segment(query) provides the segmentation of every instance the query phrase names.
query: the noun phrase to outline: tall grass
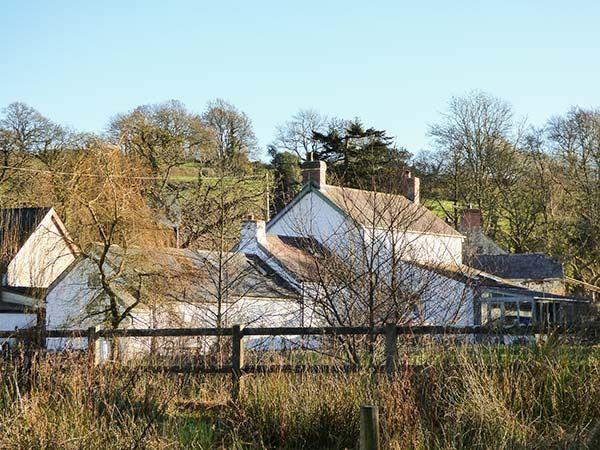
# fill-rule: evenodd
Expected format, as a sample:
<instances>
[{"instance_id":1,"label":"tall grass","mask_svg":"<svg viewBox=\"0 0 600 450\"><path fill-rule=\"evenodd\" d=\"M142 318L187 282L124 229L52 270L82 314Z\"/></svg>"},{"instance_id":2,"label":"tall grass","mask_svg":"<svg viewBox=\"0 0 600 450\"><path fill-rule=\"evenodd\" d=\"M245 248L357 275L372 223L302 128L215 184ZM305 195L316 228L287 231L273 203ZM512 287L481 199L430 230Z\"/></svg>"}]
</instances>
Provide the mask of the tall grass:
<instances>
[{"instance_id":1,"label":"tall grass","mask_svg":"<svg viewBox=\"0 0 600 450\"><path fill-rule=\"evenodd\" d=\"M172 375L144 372L140 368L113 366L88 370L84 361L73 357L54 357L35 362L26 370L21 363L3 363L0 373L0 448L34 449L49 448L150 448L327 449L356 448L359 430L358 411L362 403L379 405L384 447L393 449L550 448L600 448L600 354L593 348L546 345L537 347L457 348L446 349L428 364L417 368L406 366L392 379L369 373L339 374L291 374L249 375L244 378L242 397L236 403L230 402L228 377L216 375Z\"/></svg>"}]
</instances>

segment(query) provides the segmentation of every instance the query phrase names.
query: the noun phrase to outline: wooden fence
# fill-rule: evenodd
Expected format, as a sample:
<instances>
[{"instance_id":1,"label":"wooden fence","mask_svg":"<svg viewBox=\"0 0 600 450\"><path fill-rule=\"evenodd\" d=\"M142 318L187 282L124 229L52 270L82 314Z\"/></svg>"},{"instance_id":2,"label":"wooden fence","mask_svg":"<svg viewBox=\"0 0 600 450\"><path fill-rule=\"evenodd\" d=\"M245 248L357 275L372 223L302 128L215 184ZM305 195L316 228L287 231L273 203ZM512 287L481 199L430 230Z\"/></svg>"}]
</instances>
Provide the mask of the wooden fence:
<instances>
[{"instance_id":1,"label":"wooden fence","mask_svg":"<svg viewBox=\"0 0 600 450\"><path fill-rule=\"evenodd\" d=\"M447 336L470 335L478 336L487 335L501 336L568 335L583 337L589 341L597 342L600 337L600 326L594 324L580 325L576 327L557 326L553 327L536 326L530 327L491 328L478 326L456 327L432 326L398 326L394 324L389 324L384 327L265 327L256 328L236 325L229 328L179 328L157 329L99 329L95 327L77 330L17 330L13 332L0 331L0 338L37 339L42 343L47 338L87 338L87 350L90 363L95 366L98 362L98 343L100 338L155 337L177 337L226 336L231 337L231 354L230 364L218 367L209 367L186 365L151 368L155 370L185 373L231 373L234 399L239 394L241 377L247 373L290 372L325 372L352 371L360 368L355 365L334 366L326 365L258 365L246 366L244 354L244 338L250 336L365 336L384 335L384 364L374 368L392 376L398 370L398 336Z\"/></svg>"}]
</instances>

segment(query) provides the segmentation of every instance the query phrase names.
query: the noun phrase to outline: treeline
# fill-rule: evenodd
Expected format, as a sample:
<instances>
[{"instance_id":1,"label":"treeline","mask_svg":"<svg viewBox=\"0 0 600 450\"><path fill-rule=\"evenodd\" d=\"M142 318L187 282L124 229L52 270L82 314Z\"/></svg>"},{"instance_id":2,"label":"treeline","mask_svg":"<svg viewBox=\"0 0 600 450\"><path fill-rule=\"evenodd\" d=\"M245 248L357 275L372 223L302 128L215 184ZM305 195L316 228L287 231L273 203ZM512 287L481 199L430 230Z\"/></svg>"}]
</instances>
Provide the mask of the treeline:
<instances>
[{"instance_id":1,"label":"treeline","mask_svg":"<svg viewBox=\"0 0 600 450\"><path fill-rule=\"evenodd\" d=\"M449 100L447 110L428 128L433 150L412 155L384 131L354 119L330 118L312 110L302 110L276 128L273 142L266 148L270 163L259 162L260 151L249 116L221 99L209 103L202 113L194 113L177 101L139 107L111 119L102 135L73 132L55 123L28 106L17 102L5 108L0 119L0 205L5 206L46 204L57 207L81 243L100 240L125 246L152 242L187 247L227 248L235 242L239 220L249 213L264 217L277 212L301 187L300 163L310 154L329 163L328 175L335 183L390 192L398 191L402 172L409 167L423 179L421 197L443 212L449 222L458 223L461 209L469 205L482 209L485 233L513 252L545 252L564 261L570 275L593 284L600 284L600 111L575 108L537 128L518 118L508 103L483 93L475 92ZM185 171L187 182L180 182L180 172Z\"/></svg>"},{"instance_id":2,"label":"treeline","mask_svg":"<svg viewBox=\"0 0 600 450\"><path fill-rule=\"evenodd\" d=\"M12 103L4 109L0 118L0 207L51 205L57 209L80 248L85 249L93 242L101 242L106 250L115 243L123 247L133 245L166 245L184 247L230 248L237 232L234 226L245 215L265 207L266 184L260 182L267 170L265 165L254 161L258 151L257 141L249 117L227 102L216 100L207 105L205 111L199 114L190 111L178 101L141 106L112 118L101 135L73 131L55 123L24 103ZM175 171L185 169L193 175L187 183L179 183Z\"/></svg>"},{"instance_id":3,"label":"treeline","mask_svg":"<svg viewBox=\"0 0 600 450\"><path fill-rule=\"evenodd\" d=\"M596 285L600 284L600 110L573 108L564 115L551 118L543 126L535 127L518 118L508 103L485 93L474 92L450 100L447 109L428 130L433 149L413 155L395 144L383 131L363 127L360 122L326 118L313 111L303 111L278 128L275 140L270 149L273 167L279 175L279 190L284 193L297 188L297 163L308 152L313 152L320 158L328 161L334 175L346 185L372 188L382 191L397 192L402 170L410 167L422 178L421 195L450 222L457 225L463 208L470 206L482 209L485 233L511 252L545 252L564 262L568 275Z\"/></svg>"},{"instance_id":4,"label":"treeline","mask_svg":"<svg viewBox=\"0 0 600 450\"><path fill-rule=\"evenodd\" d=\"M424 184L428 198L451 200L456 207L445 209L449 218L456 222L461 207L470 204L483 210L485 232L511 252L545 252L565 262L568 274L597 286L600 281L600 111L574 108L563 115L553 117L540 127L534 127L517 118L509 103L485 94L476 92L450 101L447 111L429 131L435 143L435 150L420 155L413 161L426 180Z\"/></svg>"}]
</instances>

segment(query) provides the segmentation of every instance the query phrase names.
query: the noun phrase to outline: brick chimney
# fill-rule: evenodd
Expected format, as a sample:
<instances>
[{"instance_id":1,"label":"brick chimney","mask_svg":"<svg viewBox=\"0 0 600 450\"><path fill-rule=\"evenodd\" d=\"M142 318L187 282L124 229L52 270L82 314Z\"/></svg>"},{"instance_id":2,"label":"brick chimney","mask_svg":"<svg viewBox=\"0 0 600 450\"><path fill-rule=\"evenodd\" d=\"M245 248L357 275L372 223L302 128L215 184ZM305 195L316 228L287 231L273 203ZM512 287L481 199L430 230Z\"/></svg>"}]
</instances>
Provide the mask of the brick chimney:
<instances>
[{"instance_id":1,"label":"brick chimney","mask_svg":"<svg viewBox=\"0 0 600 450\"><path fill-rule=\"evenodd\" d=\"M318 160L314 160L314 156L313 152L309 152L307 156L307 160L301 166L302 170L303 182L303 186L310 182L313 182L317 188L326 185L326 176L327 166L325 162Z\"/></svg>"},{"instance_id":2,"label":"brick chimney","mask_svg":"<svg viewBox=\"0 0 600 450\"><path fill-rule=\"evenodd\" d=\"M241 226L240 241L238 247L238 251L250 254L258 254L258 244L266 245L266 225L264 220L256 220L253 215L249 215L246 219L242 221Z\"/></svg>"},{"instance_id":3,"label":"brick chimney","mask_svg":"<svg viewBox=\"0 0 600 450\"><path fill-rule=\"evenodd\" d=\"M459 228L461 232L467 232L481 230L483 225L482 214L480 209L472 208L470 204L466 209L462 210L461 217Z\"/></svg>"},{"instance_id":4,"label":"brick chimney","mask_svg":"<svg viewBox=\"0 0 600 450\"><path fill-rule=\"evenodd\" d=\"M416 177L412 175L411 171L406 170L403 175L401 181L401 190L403 195L411 201L416 204L420 204L420 178Z\"/></svg>"}]
</instances>

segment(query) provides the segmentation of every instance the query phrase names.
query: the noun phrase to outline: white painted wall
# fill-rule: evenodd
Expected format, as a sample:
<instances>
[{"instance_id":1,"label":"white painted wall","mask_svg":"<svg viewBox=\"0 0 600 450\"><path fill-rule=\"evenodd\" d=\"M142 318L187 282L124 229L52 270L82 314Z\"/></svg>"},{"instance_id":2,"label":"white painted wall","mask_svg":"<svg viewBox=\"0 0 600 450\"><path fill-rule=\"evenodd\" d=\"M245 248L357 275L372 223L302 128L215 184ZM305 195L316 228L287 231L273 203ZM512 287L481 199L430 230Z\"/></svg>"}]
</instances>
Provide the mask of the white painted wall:
<instances>
[{"instance_id":1,"label":"white painted wall","mask_svg":"<svg viewBox=\"0 0 600 450\"><path fill-rule=\"evenodd\" d=\"M450 236L427 234L423 234L412 232L404 232L405 243L400 243L401 250L406 247L408 259L425 262L462 264L462 248L463 238Z\"/></svg>"},{"instance_id":2,"label":"white painted wall","mask_svg":"<svg viewBox=\"0 0 600 450\"><path fill-rule=\"evenodd\" d=\"M276 222L268 226L267 233L273 235L302 237L303 236L311 236L327 247L332 249L349 237L350 230L355 229L347 221L346 217L339 212L314 192L310 192L303 197Z\"/></svg>"},{"instance_id":3,"label":"white painted wall","mask_svg":"<svg viewBox=\"0 0 600 450\"><path fill-rule=\"evenodd\" d=\"M52 219L54 211L50 210L17 254L9 264L7 270L6 285L11 286L38 287L46 288L73 262L75 257L57 226Z\"/></svg>"},{"instance_id":4,"label":"white painted wall","mask_svg":"<svg viewBox=\"0 0 600 450\"><path fill-rule=\"evenodd\" d=\"M389 252L395 243L398 258L409 261L417 261L438 264L462 264L463 237L419 233L408 231L400 231L391 238L389 231L377 229L368 230L364 228L360 230L336 209L315 193L309 192L292 207L276 222L270 225L267 232L274 235L295 236L312 236L324 245L344 257L349 253L358 254L356 248L350 252L344 252L344 248L354 245L368 247L372 238L378 243L370 247L374 255L363 255L369 258L389 258ZM472 325L474 316L473 305L474 291L464 283L412 265L406 265L408 272L412 271L412 275L403 275L407 282L412 284L416 291L422 292L422 299L425 306L426 323L433 325ZM283 268L271 264L274 269L281 273Z\"/></svg>"},{"instance_id":5,"label":"white painted wall","mask_svg":"<svg viewBox=\"0 0 600 450\"><path fill-rule=\"evenodd\" d=\"M31 328L35 326L37 321L37 317L35 314L17 313L0 313L0 331L14 331L15 328L22 329L27 329Z\"/></svg>"},{"instance_id":6,"label":"white painted wall","mask_svg":"<svg viewBox=\"0 0 600 450\"><path fill-rule=\"evenodd\" d=\"M465 326L474 325L474 302L476 294L472 287L460 281L446 277L438 273L406 263L403 268L403 277L416 291L421 293L421 300L424 308L423 317L425 325L448 326Z\"/></svg>"}]
</instances>

